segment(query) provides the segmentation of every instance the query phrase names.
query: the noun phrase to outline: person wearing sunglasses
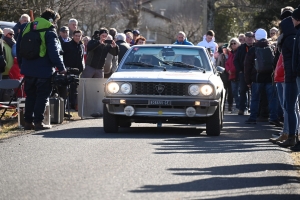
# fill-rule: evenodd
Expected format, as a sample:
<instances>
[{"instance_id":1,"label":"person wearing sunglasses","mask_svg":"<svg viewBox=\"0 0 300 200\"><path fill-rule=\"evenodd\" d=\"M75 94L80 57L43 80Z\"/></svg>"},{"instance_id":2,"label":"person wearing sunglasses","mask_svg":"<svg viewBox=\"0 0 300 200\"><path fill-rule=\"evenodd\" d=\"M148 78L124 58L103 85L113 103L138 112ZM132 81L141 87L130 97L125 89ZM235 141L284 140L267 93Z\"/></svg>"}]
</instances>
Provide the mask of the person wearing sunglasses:
<instances>
[{"instance_id":1,"label":"person wearing sunglasses","mask_svg":"<svg viewBox=\"0 0 300 200\"><path fill-rule=\"evenodd\" d=\"M16 43L15 39L14 38L14 33L13 29L9 28L4 28L3 31L3 44L5 53L5 57L7 64L5 68L5 70L2 74L2 78L5 79L9 78L9 71L13 65L14 57L13 59L12 51L13 47Z\"/></svg>"},{"instance_id":2,"label":"person wearing sunglasses","mask_svg":"<svg viewBox=\"0 0 300 200\"><path fill-rule=\"evenodd\" d=\"M239 80L237 75L236 77L236 68L234 65L234 59L237 52L237 50L241 43L239 42L238 38L234 38L230 39L228 48L229 50L228 54L228 58L225 64L225 67L226 71L229 75L229 81L231 81L232 93L234 99L236 104L236 109L239 109Z\"/></svg>"}]
</instances>

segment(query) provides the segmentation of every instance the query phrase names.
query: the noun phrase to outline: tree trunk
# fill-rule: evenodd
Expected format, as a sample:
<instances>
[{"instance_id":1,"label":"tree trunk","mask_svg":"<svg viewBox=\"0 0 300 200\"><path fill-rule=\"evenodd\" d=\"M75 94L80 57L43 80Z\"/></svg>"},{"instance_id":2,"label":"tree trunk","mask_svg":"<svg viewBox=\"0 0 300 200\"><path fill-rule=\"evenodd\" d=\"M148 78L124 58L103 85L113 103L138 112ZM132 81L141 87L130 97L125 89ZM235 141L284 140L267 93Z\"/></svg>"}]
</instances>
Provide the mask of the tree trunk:
<instances>
[{"instance_id":1,"label":"tree trunk","mask_svg":"<svg viewBox=\"0 0 300 200\"><path fill-rule=\"evenodd\" d=\"M208 0L207 3L207 30L214 30L214 17L216 8L215 7L215 2L218 0Z\"/></svg>"}]
</instances>

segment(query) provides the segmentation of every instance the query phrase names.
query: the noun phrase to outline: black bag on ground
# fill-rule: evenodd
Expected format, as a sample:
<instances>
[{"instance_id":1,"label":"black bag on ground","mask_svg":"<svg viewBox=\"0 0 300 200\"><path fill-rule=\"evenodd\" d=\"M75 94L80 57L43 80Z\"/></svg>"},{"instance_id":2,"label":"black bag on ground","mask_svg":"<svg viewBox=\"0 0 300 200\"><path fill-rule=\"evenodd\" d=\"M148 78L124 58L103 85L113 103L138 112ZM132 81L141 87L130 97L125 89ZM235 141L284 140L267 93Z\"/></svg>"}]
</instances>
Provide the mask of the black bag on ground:
<instances>
[{"instance_id":1,"label":"black bag on ground","mask_svg":"<svg viewBox=\"0 0 300 200\"><path fill-rule=\"evenodd\" d=\"M255 47L255 67L257 71L257 73L272 73L273 69L274 52L270 45L266 47Z\"/></svg>"},{"instance_id":2,"label":"black bag on ground","mask_svg":"<svg viewBox=\"0 0 300 200\"><path fill-rule=\"evenodd\" d=\"M40 32L44 32L45 31L50 30L50 28L48 28L36 30L33 29L33 22L31 22L30 25L30 31L27 33L23 35L20 46L20 56L26 59L31 60L39 58L40 50L40 48L42 41L40 34Z\"/></svg>"}]
</instances>

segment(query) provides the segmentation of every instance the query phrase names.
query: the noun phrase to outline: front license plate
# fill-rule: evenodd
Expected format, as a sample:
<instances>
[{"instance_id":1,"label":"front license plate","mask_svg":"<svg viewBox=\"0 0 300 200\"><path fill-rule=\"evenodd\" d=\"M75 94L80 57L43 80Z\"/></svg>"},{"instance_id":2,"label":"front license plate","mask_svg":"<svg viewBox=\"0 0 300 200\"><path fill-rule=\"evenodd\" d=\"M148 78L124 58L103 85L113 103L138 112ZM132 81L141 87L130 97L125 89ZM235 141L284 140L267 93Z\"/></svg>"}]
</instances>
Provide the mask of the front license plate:
<instances>
[{"instance_id":1,"label":"front license plate","mask_svg":"<svg viewBox=\"0 0 300 200\"><path fill-rule=\"evenodd\" d=\"M149 105L171 105L171 101L167 100L149 100Z\"/></svg>"}]
</instances>

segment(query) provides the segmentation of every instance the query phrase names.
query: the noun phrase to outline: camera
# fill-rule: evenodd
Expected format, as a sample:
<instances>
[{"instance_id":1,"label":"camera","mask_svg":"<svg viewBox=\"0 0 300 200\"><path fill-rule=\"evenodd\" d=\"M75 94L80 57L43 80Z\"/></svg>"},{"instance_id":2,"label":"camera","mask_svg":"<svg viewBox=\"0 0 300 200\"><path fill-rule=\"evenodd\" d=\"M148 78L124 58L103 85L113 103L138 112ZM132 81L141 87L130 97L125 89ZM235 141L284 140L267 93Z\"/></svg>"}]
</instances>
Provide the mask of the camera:
<instances>
[{"instance_id":1,"label":"camera","mask_svg":"<svg viewBox=\"0 0 300 200\"><path fill-rule=\"evenodd\" d=\"M71 84L74 84L79 85L79 76L75 74L78 74L79 70L74 68L68 68L66 74L60 74L56 71L53 76L52 79L52 84L56 86L67 86Z\"/></svg>"}]
</instances>

